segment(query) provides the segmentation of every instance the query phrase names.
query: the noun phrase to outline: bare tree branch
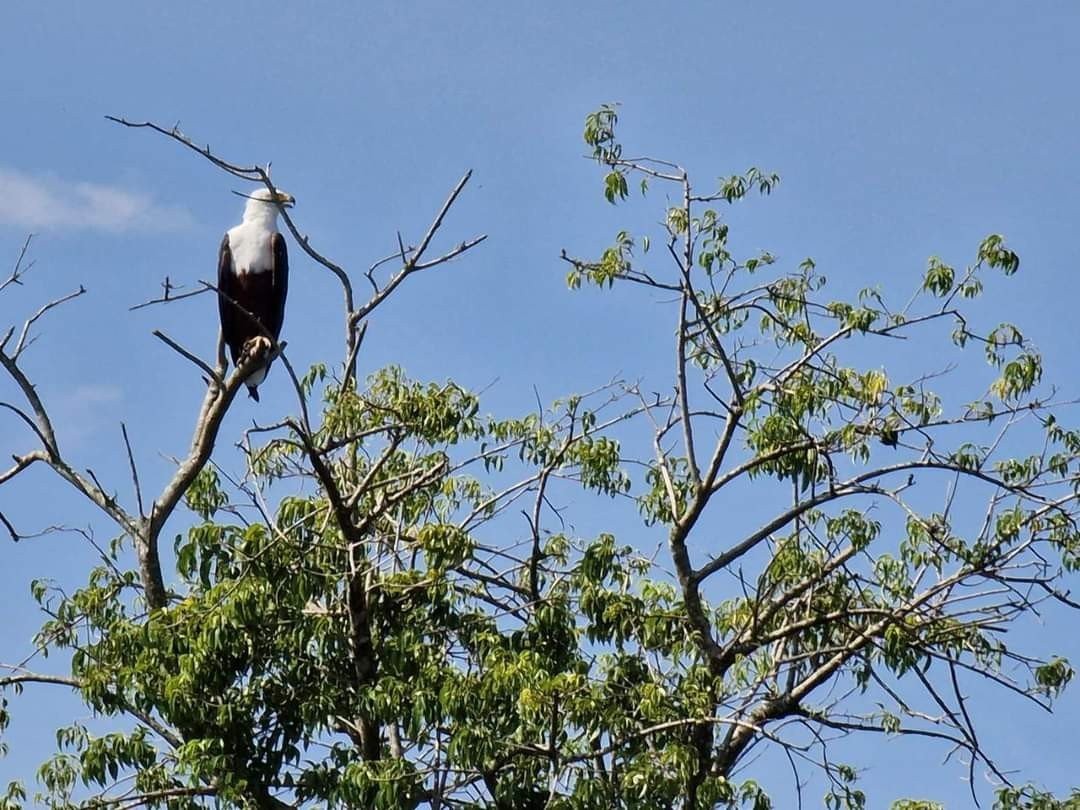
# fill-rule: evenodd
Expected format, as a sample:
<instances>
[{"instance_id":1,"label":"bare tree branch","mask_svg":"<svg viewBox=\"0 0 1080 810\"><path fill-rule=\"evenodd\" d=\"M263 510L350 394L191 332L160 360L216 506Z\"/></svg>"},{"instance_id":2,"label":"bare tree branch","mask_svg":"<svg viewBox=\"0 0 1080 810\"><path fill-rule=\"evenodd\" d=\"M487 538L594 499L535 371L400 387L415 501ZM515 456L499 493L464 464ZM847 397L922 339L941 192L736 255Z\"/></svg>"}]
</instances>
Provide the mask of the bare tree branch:
<instances>
[{"instance_id":1,"label":"bare tree branch","mask_svg":"<svg viewBox=\"0 0 1080 810\"><path fill-rule=\"evenodd\" d=\"M11 355L12 359L17 359L21 353L27 346L27 339L31 326L48 311L68 301L85 294L86 290L81 284L78 289L73 292L49 302L44 305L32 316L25 322L18 341Z\"/></svg>"},{"instance_id":2,"label":"bare tree branch","mask_svg":"<svg viewBox=\"0 0 1080 810\"><path fill-rule=\"evenodd\" d=\"M221 377L220 371L210 367L207 363L197 356L174 341L162 332L155 329L152 334L182 356L187 359L201 369L206 375L209 380L214 380L216 384L220 385L224 382Z\"/></svg>"},{"instance_id":3,"label":"bare tree branch","mask_svg":"<svg viewBox=\"0 0 1080 810\"><path fill-rule=\"evenodd\" d=\"M27 235L18 255L12 271L9 277L0 282L0 292L12 285L21 285L23 276L34 266L35 262L31 261L24 265L24 261L31 244L34 234Z\"/></svg>"},{"instance_id":4,"label":"bare tree branch","mask_svg":"<svg viewBox=\"0 0 1080 810\"><path fill-rule=\"evenodd\" d=\"M134 458L126 426L122 421L121 428L130 468L140 517L145 516L141 487L136 464Z\"/></svg>"},{"instance_id":5,"label":"bare tree branch","mask_svg":"<svg viewBox=\"0 0 1080 810\"><path fill-rule=\"evenodd\" d=\"M129 307L128 311L134 311L158 304L163 304L172 303L189 298L204 294L210 291L205 288L202 288L178 294L172 294L172 291L180 288L171 284L170 280L167 275L162 284L164 292L161 297L149 300Z\"/></svg>"},{"instance_id":6,"label":"bare tree branch","mask_svg":"<svg viewBox=\"0 0 1080 810\"><path fill-rule=\"evenodd\" d=\"M355 324L367 317L411 274L443 263L463 253L486 239L486 234L466 241L442 256L426 263L421 262L422 257L441 226L445 217L471 177L471 170L465 173L455 186L429 226L418 247L407 258L402 244L401 247L402 266L381 289L377 289L368 301L350 314L351 319Z\"/></svg>"}]
</instances>

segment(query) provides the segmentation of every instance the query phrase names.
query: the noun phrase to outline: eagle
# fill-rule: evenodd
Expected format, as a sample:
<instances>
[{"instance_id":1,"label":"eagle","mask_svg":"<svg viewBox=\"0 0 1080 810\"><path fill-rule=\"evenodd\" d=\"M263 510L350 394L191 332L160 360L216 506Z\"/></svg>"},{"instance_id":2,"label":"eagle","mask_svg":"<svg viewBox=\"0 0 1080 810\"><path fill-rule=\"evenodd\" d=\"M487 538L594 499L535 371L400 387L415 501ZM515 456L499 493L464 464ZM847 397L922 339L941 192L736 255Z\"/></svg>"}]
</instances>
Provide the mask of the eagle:
<instances>
[{"instance_id":1,"label":"eagle","mask_svg":"<svg viewBox=\"0 0 1080 810\"><path fill-rule=\"evenodd\" d=\"M262 188L248 195L241 223L227 231L220 246L217 284L220 321L222 337L229 350L234 365L239 366L246 349L250 352L258 349L259 343L266 344L268 335L276 341L282 328L288 284L288 256L284 237L277 229L278 206L292 207L296 199L279 189ZM250 397L259 402L258 387L265 378L270 365L269 361L254 369L245 381Z\"/></svg>"}]
</instances>

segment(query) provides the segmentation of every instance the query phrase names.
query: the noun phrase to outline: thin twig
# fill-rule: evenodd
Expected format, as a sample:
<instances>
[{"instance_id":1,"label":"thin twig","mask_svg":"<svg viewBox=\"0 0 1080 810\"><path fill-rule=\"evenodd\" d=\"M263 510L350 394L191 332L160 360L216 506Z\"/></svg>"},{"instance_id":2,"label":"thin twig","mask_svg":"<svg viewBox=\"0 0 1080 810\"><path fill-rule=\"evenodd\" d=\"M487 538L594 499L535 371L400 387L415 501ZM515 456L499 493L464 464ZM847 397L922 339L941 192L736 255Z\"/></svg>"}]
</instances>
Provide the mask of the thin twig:
<instances>
[{"instance_id":1,"label":"thin twig","mask_svg":"<svg viewBox=\"0 0 1080 810\"><path fill-rule=\"evenodd\" d=\"M15 529L12 524L2 511L0 512L0 523L2 523L9 533L13 542L18 542L22 537Z\"/></svg>"},{"instance_id":2,"label":"thin twig","mask_svg":"<svg viewBox=\"0 0 1080 810\"><path fill-rule=\"evenodd\" d=\"M138 304L129 307L128 311L134 311L154 305L158 304L171 303L204 294L209 291L203 288L175 295L170 295L170 290L179 288L168 286L168 277L164 284L166 291L162 297L148 300Z\"/></svg>"},{"instance_id":3,"label":"thin twig","mask_svg":"<svg viewBox=\"0 0 1080 810\"><path fill-rule=\"evenodd\" d=\"M11 355L13 359L17 359L21 353L27 346L27 339L31 326L48 311L66 302L87 293L85 289L81 284L77 290L49 302L44 305L32 316L25 322L18 341Z\"/></svg>"},{"instance_id":4,"label":"thin twig","mask_svg":"<svg viewBox=\"0 0 1080 810\"><path fill-rule=\"evenodd\" d=\"M223 381L217 371L209 366L206 362L174 341L162 332L155 329L152 334L178 353L199 367L210 379L215 381L218 385L222 385Z\"/></svg>"},{"instance_id":5,"label":"thin twig","mask_svg":"<svg viewBox=\"0 0 1080 810\"><path fill-rule=\"evenodd\" d=\"M23 263L33 238L35 234L30 233L26 237L15 263L14 267L10 276L2 282L0 282L0 293L10 285L21 285L23 276L34 266L35 261L30 262L24 266Z\"/></svg>"},{"instance_id":6,"label":"thin twig","mask_svg":"<svg viewBox=\"0 0 1080 810\"><path fill-rule=\"evenodd\" d=\"M121 422L122 433L125 445L130 468L140 516L144 516L145 512L139 478L136 464L134 459L131 445L125 423Z\"/></svg>"}]
</instances>

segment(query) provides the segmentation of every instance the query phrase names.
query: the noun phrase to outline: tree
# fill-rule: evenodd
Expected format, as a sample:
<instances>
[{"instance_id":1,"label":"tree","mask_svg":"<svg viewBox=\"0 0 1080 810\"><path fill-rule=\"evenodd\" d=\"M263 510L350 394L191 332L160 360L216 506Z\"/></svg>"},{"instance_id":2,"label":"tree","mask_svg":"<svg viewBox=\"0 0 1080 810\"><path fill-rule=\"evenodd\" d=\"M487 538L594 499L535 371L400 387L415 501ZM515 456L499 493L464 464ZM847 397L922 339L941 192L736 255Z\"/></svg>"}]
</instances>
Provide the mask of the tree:
<instances>
[{"instance_id":1,"label":"tree","mask_svg":"<svg viewBox=\"0 0 1080 810\"><path fill-rule=\"evenodd\" d=\"M1075 608L1065 580L1080 558L1076 484L1080 434L1061 421L1062 400L1043 382L1040 355L1015 325L981 329L970 309L990 274L1014 275L1021 263L999 235L987 236L963 271L932 257L918 290L899 308L874 287L834 300L812 259L784 270L769 252L738 259L722 211L754 193L770 194L779 178L753 168L703 192L675 162L624 156L613 106L588 115L584 133L612 204L660 184L673 200L654 239L621 231L596 261L563 254L569 287L630 285L664 302L673 319L670 395L619 379L517 419L482 416L478 397L452 382L416 382L391 366L360 380L356 369L367 319L405 279L468 252L483 236L431 258L428 253L469 174L456 186L419 242L370 267L371 299L356 305L351 272L318 253L282 210L297 245L341 282L345 341L340 361L296 373L284 345L274 345L296 395L296 416L241 436L246 475L234 476L212 459L218 430L251 362L228 374L159 334L205 375L207 390L189 453L161 494L134 512L66 461L47 410L20 362L35 322L63 300L47 304L0 342L0 361L26 400L4 405L38 446L20 450L0 485L34 464L45 465L100 508L118 532L84 587L68 596L43 578L31 585L45 615L39 648L71 653L70 677L11 670L0 682L12 697L27 683L74 689L95 714L116 718L116 731L97 736L78 723L58 730L59 752L40 769L41 801L52 807L495 807L499 808L770 807L769 790L799 794L806 769L827 777L829 807L864 807L855 769L831 754L851 734L909 737L965 755L969 772L987 772L998 782L1000 808L1072 806L1012 779L981 742L965 694L984 685L1048 706L1073 676L1064 658L1004 642L1045 601ZM629 507L640 515L641 537L574 536L557 504L566 492L591 493L591 512ZM951 391L951 376L924 365L949 337L961 362L990 369L985 389ZM174 130L120 121L160 132L237 177L270 185L265 169L231 164ZM776 777L741 770L757 750L774 750L790 762L795 788ZM182 501L194 516L170 556L159 553L163 529ZM920 366L911 379L892 378L880 359L894 355L897 366ZM274 498L272 485L284 479L302 482L302 494ZM12 785L3 807L19 807L27 789ZM649 536L666 538L663 554L645 556ZM896 808L934 807L912 799Z\"/></svg>"}]
</instances>

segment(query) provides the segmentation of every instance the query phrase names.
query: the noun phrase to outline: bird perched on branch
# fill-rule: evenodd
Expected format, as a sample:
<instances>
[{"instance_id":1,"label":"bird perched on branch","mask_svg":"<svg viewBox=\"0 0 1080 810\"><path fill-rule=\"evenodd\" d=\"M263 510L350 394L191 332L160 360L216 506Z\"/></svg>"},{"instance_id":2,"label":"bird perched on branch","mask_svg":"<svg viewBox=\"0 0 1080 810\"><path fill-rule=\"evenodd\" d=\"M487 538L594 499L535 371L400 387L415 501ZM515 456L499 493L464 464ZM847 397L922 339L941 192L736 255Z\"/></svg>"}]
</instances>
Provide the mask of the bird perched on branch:
<instances>
[{"instance_id":1,"label":"bird perched on branch","mask_svg":"<svg viewBox=\"0 0 1080 810\"><path fill-rule=\"evenodd\" d=\"M291 207L296 202L292 196L278 189L261 188L248 196L241 223L227 231L220 248L217 286L222 337L229 349L234 365L239 366L246 354L258 352L265 356L277 340L282 327L288 284L288 257L284 236L276 230L279 207ZM259 401L257 388L265 378L270 364L269 360L254 369L245 381L250 397Z\"/></svg>"}]
</instances>

